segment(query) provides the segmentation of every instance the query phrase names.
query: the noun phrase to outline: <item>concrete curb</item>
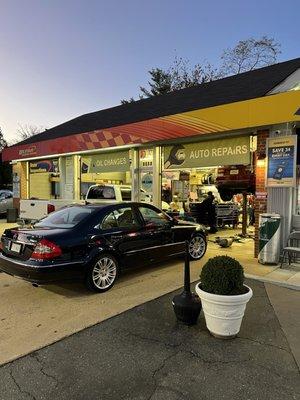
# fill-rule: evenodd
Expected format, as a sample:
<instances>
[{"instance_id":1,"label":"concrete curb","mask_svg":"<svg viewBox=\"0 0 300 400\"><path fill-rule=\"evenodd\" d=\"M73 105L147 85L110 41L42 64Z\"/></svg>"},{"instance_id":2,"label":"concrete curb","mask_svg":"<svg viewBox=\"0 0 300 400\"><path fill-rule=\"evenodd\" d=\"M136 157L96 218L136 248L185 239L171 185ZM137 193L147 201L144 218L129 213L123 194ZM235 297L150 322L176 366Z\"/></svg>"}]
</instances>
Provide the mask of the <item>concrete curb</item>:
<instances>
[{"instance_id":1,"label":"concrete curb","mask_svg":"<svg viewBox=\"0 0 300 400\"><path fill-rule=\"evenodd\" d=\"M295 284L288 283L287 281L279 280L274 279L266 277L267 276L262 276L250 274L245 273L245 277L251 279L257 280L259 281L273 284L290 289L300 291L300 286Z\"/></svg>"}]
</instances>

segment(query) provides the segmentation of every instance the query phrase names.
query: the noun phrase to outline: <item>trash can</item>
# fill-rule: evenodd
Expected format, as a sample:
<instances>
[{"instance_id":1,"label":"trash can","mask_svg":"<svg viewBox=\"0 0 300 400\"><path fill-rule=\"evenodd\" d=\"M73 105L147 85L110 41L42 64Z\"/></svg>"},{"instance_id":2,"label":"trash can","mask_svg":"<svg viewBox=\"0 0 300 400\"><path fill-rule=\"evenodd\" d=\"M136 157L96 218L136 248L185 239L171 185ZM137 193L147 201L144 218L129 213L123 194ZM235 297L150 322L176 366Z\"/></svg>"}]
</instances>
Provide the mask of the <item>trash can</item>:
<instances>
[{"instance_id":1,"label":"trash can","mask_svg":"<svg viewBox=\"0 0 300 400\"><path fill-rule=\"evenodd\" d=\"M18 209L14 208L10 208L12 209L7 209L7 222L9 223L13 223L17 221L18 215Z\"/></svg>"},{"instance_id":2,"label":"trash can","mask_svg":"<svg viewBox=\"0 0 300 400\"><path fill-rule=\"evenodd\" d=\"M281 216L278 214L271 214L261 214L259 218L259 250L258 259L261 264L278 264L279 260L280 252L280 232Z\"/></svg>"}]
</instances>

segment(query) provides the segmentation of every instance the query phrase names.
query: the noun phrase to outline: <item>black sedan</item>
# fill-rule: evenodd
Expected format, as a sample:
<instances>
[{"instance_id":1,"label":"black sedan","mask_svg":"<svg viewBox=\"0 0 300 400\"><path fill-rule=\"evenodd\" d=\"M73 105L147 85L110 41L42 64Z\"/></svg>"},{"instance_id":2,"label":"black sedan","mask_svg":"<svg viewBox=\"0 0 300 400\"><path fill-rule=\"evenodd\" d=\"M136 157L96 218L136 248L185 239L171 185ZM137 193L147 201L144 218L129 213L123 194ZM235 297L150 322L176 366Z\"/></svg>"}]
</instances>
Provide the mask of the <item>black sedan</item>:
<instances>
[{"instance_id":1,"label":"black sedan","mask_svg":"<svg viewBox=\"0 0 300 400\"><path fill-rule=\"evenodd\" d=\"M144 203L120 203L107 205L73 205L52 213L35 224L33 228L15 228L5 230L1 240L0 269L9 274L37 284L44 284L64 280L84 279L89 290L100 292L104 292L112 287L122 267L137 266L142 266L182 254L182 242L188 239L190 259L195 260L201 259L206 250L206 237L204 229L200 225L190 222L176 221L154 206Z\"/></svg>"}]
</instances>

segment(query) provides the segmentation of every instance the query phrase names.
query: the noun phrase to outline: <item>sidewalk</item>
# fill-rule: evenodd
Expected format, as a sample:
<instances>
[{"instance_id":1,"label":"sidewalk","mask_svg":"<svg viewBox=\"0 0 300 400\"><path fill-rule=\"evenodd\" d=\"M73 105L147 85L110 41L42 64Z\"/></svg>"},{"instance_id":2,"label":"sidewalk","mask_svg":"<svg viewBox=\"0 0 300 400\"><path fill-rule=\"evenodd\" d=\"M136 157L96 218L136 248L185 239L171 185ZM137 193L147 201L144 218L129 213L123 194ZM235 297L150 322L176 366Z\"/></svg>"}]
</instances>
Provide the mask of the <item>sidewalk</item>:
<instances>
[{"instance_id":1,"label":"sidewalk","mask_svg":"<svg viewBox=\"0 0 300 400\"><path fill-rule=\"evenodd\" d=\"M254 241L250 238L242 239L242 243L233 242L232 246L228 248L222 248L213 242L215 236L228 237L240 232L240 230L220 232L217 234L208 236L209 242L207 254L208 257L212 257L218 255L228 255L234 257L244 266L245 276L249 278L265 282L273 283L285 287L297 290L300 290L300 265L294 265L290 266L286 265L281 269L279 265L263 265L258 262L257 258L254 258Z\"/></svg>"},{"instance_id":2,"label":"sidewalk","mask_svg":"<svg viewBox=\"0 0 300 400\"><path fill-rule=\"evenodd\" d=\"M248 284L253 288L254 296L248 305L240 333L235 340L222 340L213 338L206 329L203 312L197 325L192 327L187 327L176 322L171 303L174 292L139 306L4 366L0 368L0 400L54 399L91 399L114 400L122 399L135 400L211 400L258 400L296 400L300 395L299 371L285 334L281 327L268 297L263 283L249 280ZM299 292L278 288L286 292L291 292L299 297ZM296 333L299 342L299 320Z\"/></svg>"}]
</instances>

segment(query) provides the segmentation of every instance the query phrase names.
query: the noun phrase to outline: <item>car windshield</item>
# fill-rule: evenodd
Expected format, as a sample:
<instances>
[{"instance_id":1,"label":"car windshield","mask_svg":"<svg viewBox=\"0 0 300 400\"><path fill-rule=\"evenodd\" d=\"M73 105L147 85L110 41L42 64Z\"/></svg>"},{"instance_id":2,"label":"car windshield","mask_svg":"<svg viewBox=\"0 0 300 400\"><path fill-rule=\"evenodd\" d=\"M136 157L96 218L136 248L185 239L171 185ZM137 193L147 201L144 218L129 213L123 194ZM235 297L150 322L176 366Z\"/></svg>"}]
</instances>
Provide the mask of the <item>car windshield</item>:
<instances>
[{"instance_id":1,"label":"car windshield","mask_svg":"<svg viewBox=\"0 0 300 400\"><path fill-rule=\"evenodd\" d=\"M46 217L37 222L33 227L47 227L64 228L69 229L74 227L79 224L79 223L90 215L94 210L92 209L80 207L72 206L74 207L67 207L63 209L57 211L50 214Z\"/></svg>"}]
</instances>

